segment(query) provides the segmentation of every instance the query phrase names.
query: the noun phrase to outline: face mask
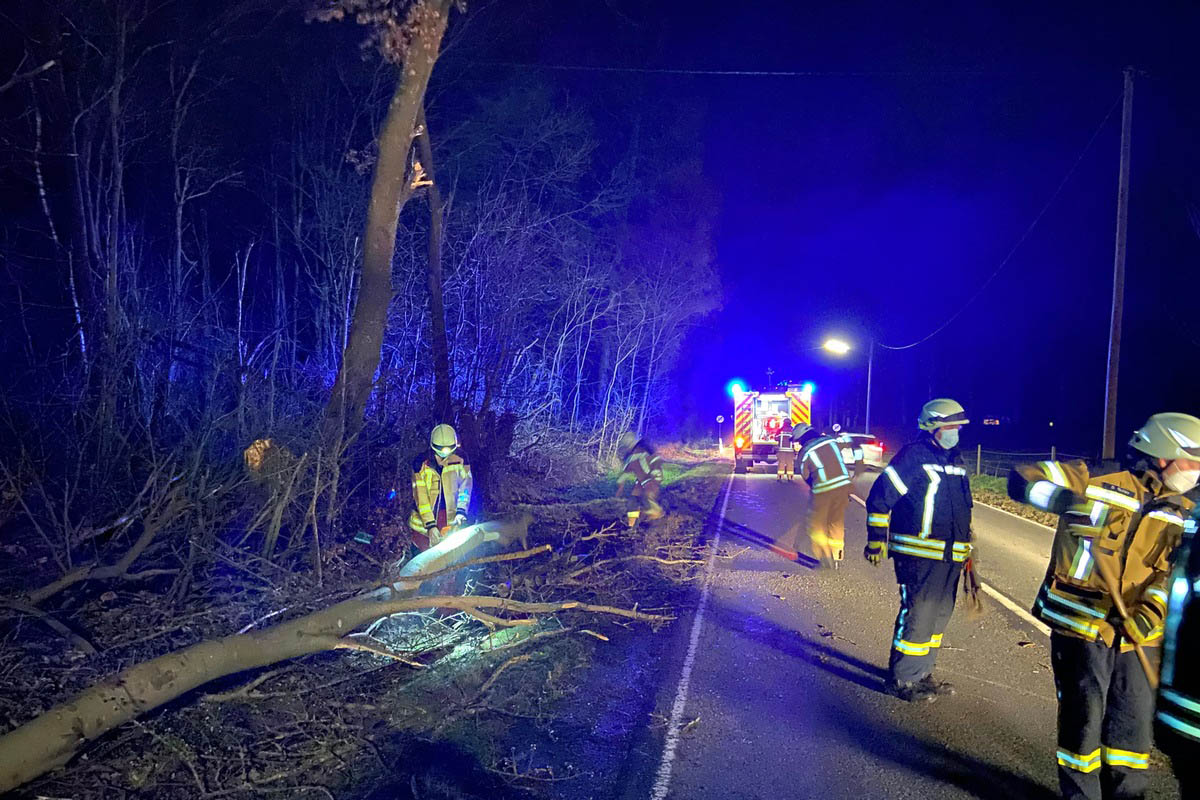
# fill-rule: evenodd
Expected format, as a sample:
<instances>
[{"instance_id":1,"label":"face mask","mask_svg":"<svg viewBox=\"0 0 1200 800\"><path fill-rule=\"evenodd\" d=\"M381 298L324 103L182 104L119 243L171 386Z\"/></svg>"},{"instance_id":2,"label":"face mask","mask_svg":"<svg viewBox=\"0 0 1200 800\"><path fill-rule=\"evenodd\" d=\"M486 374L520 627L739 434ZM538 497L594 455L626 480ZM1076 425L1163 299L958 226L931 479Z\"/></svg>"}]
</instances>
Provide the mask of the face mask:
<instances>
[{"instance_id":1,"label":"face mask","mask_svg":"<svg viewBox=\"0 0 1200 800\"><path fill-rule=\"evenodd\" d=\"M940 446L947 450L954 448L959 442L959 429L941 429L935 437Z\"/></svg>"},{"instance_id":2,"label":"face mask","mask_svg":"<svg viewBox=\"0 0 1200 800\"><path fill-rule=\"evenodd\" d=\"M1200 470L1177 470L1169 474L1164 477L1164 484L1173 491L1179 493L1184 493L1195 487L1200 479Z\"/></svg>"}]
</instances>

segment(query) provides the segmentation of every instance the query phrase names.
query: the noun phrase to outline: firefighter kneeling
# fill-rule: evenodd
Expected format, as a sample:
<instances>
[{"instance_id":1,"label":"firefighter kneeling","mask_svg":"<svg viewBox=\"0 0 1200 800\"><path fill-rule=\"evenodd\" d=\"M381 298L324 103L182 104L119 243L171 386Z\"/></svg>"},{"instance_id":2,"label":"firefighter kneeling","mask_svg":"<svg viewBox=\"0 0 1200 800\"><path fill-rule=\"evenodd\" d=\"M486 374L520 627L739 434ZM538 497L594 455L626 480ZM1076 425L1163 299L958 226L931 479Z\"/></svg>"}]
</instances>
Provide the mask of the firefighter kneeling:
<instances>
[{"instance_id":1,"label":"firefighter kneeling","mask_svg":"<svg viewBox=\"0 0 1200 800\"><path fill-rule=\"evenodd\" d=\"M924 435L917 441L904 446L872 486L866 503L868 544L863 555L875 566L891 555L900 592L900 603L889 660L890 676L888 691L906 701L931 701L941 694L954 694L950 684L933 680L932 674L942 637L954 609L959 579L971 551L972 502L967 474L958 454L959 429L970 422L962 405L946 397L925 403L917 422Z\"/></svg>"},{"instance_id":2,"label":"firefighter kneeling","mask_svg":"<svg viewBox=\"0 0 1200 800\"><path fill-rule=\"evenodd\" d=\"M1181 539L1190 502L1180 495L1194 487L1200 470L1200 419L1185 414L1154 414L1129 442L1129 469L1093 477L1084 462L1048 462L1018 466L1009 476L1008 493L1015 499L1060 516L1054 539L1050 568L1035 603L1034 614L1051 627L1051 658L1059 701L1057 758L1061 792L1069 800L1129 800L1143 797L1147 788L1154 703L1151 676L1155 672L1168 604L1169 559Z\"/></svg>"},{"instance_id":3,"label":"firefighter kneeling","mask_svg":"<svg viewBox=\"0 0 1200 800\"><path fill-rule=\"evenodd\" d=\"M658 501L663 475L661 460L648 443L640 439L632 432L623 433L618 442L618 453L624 462L622 472L618 478L617 497L623 496L627 484L632 483L633 487L627 502L627 523L630 528L635 527L643 514L651 521L664 517L664 512Z\"/></svg>"}]
</instances>

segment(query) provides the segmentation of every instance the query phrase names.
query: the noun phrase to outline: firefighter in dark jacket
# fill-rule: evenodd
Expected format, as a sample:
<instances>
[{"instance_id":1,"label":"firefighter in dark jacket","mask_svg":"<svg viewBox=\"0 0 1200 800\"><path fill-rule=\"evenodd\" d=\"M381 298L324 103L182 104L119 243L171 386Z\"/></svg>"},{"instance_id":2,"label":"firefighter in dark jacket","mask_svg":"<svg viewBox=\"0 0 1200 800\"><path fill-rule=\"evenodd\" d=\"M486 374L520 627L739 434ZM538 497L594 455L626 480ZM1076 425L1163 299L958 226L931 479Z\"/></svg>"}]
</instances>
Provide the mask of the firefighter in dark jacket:
<instances>
[{"instance_id":1,"label":"firefighter in dark jacket","mask_svg":"<svg viewBox=\"0 0 1200 800\"><path fill-rule=\"evenodd\" d=\"M1180 784L1181 797L1200 797L1200 601L1200 548L1197 544L1197 527L1200 520L1200 508L1185 523L1183 541L1173 560L1173 567L1168 583L1168 610L1165 624L1161 679L1159 688L1156 739L1160 748L1171 757L1173 767Z\"/></svg>"},{"instance_id":2,"label":"firefighter in dark jacket","mask_svg":"<svg viewBox=\"0 0 1200 800\"><path fill-rule=\"evenodd\" d=\"M844 556L844 519L852 487L852 478L843 460L839 443L832 437L823 435L809 425L801 425L794 430L800 449L800 476L810 485L812 500L808 520L809 535L813 554L826 567L837 568Z\"/></svg>"},{"instance_id":3,"label":"firefighter in dark jacket","mask_svg":"<svg viewBox=\"0 0 1200 800\"><path fill-rule=\"evenodd\" d=\"M1129 442L1129 469L1092 476L1084 462L1044 462L1019 466L1010 473L1008 491L1012 498L1059 515L1047 576L1035 601L1034 614L1051 627L1051 659L1059 701L1057 756L1060 790L1067 800L1127 800L1145 797L1154 712L1154 697L1148 673L1155 669L1168 603L1169 560L1182 536L1185 517L1192 504L1181 495L1195 485L1200 469L1200 419L1185 414L1154 414Z\"/></svg>"},{"instance_id":4,"label":"firefighter in dark jacket","mask_svg":"<svg viewBox=\"0 0 1200 800\"><path fill-rule=\"evenodd\" d=\"M665 515L658 501L663 475L661 460L650 445L636 436L633 432L625 432L618 441L618 453L623 461L623 469L618 479L618 497L623 495L627 484L633 484L627 504L627 523L630 528L636 527L643 513L648 520L659 519Z\"/></svg>"},{"instance_id":5,"label":"firefighter in dark jacket","mask_svg":"<svg viewBox=\"0 0 1200 800\"><path fill-rule=\"evenodd\" d=\"M951 684L934 680L932 674L944 631L953 611L963 564L971 554L971 524L972 502L968 479L957 450L960 427L969 423L964 408L954 400L944 398L928 401L919 413L918 426L924 435L898 452L873 485L866 504L868 541L864 556L876 566L888 556L892 558L900 591L900 603L889 660L889 692L909 702L936 700L937 695L954 693Z\"/></svg>"}]
</instances>

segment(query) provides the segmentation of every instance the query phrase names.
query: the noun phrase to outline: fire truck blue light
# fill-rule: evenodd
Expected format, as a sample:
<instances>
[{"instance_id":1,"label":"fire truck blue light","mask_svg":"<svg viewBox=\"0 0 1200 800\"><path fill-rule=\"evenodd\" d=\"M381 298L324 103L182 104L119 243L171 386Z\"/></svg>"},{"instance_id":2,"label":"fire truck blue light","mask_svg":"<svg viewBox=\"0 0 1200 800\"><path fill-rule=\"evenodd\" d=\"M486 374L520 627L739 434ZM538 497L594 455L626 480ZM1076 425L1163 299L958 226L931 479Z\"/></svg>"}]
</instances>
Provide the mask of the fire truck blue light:
<instances>
[{"instance_id":1,"label":"fire truck blue light","mask_svg":"<svg viewBox=\"0 0 1200 800\"><path fill-rule=\"evenodd\" d=\"M815 384L811 382L807 382L803 384L802 389L803 392L810 395L815 394L816 388Z\"/></svg>"},{"instance_id":2,"label":"fire truck blue light","mask_svg":"<svg viewBox=\"0 0 1200 800\"><path fill-rule=\"evenodd\" d=\"M737 395L745 393L747 390L744 384L739 380L736 379L731 381L727 384L727 391L731 396L736 397Z\"/></svg>"}]
</instances>

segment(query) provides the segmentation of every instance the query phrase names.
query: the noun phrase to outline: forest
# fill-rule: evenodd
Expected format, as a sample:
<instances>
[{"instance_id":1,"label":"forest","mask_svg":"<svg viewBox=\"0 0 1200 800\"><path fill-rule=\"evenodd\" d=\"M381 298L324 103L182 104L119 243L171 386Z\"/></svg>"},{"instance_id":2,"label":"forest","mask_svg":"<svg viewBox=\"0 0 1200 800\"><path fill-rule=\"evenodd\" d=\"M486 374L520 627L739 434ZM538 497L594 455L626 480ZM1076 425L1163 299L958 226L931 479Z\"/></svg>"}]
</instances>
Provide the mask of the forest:
<instances>
[{"instance_id":1,"label":"forest","mask_svg":"<svg viewBox=\"0 0 1200 800\"><path fill-rule=\"evenodd\" d=\"M0 383L0 684L0 792L39 777L122 723L172 758L93 785L94 796L182 796L252 796L311 780L320 758L285 778L208 764L186 735L134 719L217 678L226 694L251 694L279 676L270 664L331 649L423 667L422 654L451 652L470 631L512 631L567 608L563 632L585 627L570 612L661 624L670 612L645 610L639 559L680 581L698 561L694 532L679 520L648 542L631 543L607 526L605 512L562 511L571 488L595 483L615 466L616 441L625 431L682 441L695 423L672 414L675 368L688 332L722 303L711 238L719 199L702 174L697 128L706 110L652 95L634 80L581 96L571 79L504 60L528 44L543 4L514 1L473 6L454 0L323 0L311 4L234 0L53 0L15 5L0 17ZM419 600L399 577L409 557L410 466L438 422L455 424L475 475L475 540L520 546L518 559L492 554ZM413 614L389 647L355 628ZM90 768L77 759L58 791L80 791ZM306 729L312 741L342 738L327 720ZM536 579L522 580L519 564L549 557ZM331 680L332 662L320 660L306 679Z\"/></svg>"}]
</instances>

